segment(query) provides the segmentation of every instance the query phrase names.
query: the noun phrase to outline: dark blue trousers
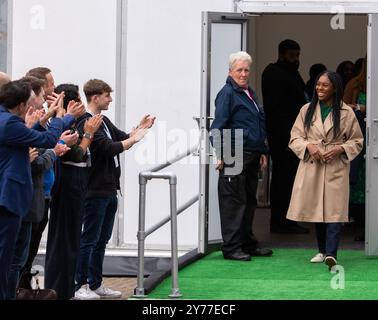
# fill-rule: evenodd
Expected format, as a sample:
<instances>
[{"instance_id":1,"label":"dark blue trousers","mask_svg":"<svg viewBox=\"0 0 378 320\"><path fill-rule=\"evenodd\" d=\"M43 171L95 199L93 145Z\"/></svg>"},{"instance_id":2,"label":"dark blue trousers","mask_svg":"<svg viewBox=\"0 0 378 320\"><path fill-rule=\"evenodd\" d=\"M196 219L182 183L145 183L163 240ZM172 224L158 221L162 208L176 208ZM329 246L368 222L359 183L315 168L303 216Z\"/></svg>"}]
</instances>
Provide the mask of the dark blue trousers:
<instances>
[{"instance_id":1,"label":"dark blue trousers","mask_svg":"<svg viewBox=\"0 0 378 320\"><path fill-rule=\"evenodd\" d=\"M0 300L5 300L7 297L8 279L11 265L14 253L16 242L22 218L16 215L9 211L5 208L0 206Z\"/></svg>"},{"instance_id":2,"label":"dark blue trousers","mask_svg":"<svg viewBox=\"0 0 378 320\"><path fill-rule=\"evenodd\" d=\"M337 259L337 252L340 238L340 234L342 223L316 223L316 232L318 244L319 252L324 254L327 256L332 256Z\"/></svg>"}]
</instances>

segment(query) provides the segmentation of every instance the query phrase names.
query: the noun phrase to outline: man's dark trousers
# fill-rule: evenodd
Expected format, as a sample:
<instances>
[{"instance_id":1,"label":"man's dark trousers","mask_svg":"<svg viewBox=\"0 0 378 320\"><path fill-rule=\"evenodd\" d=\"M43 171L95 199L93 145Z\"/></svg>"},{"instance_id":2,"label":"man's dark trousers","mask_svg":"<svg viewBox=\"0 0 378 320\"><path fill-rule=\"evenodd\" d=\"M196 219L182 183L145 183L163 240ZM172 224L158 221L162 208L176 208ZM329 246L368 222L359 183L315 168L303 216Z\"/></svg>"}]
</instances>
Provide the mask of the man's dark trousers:
<instances>
[{"instance_id":1,"label":"man's dark trousers","mask_svg":"<svg viewBox=\"0 0 378 320\"><path fill-rule=\"evenodd\" d=\"M228 174L227 169L230 170L227 166L219 173L218 188L218 193L221 227L223 241L222 250L225 255L230 254L241 249L252 251L258 247L258 241L254 236L252 230L254 211L257 203L256 199L256 195L258 179L258 173L261 153L243 153L243 168L241 173L237 175Z\"/></svg>"}]
</instances>

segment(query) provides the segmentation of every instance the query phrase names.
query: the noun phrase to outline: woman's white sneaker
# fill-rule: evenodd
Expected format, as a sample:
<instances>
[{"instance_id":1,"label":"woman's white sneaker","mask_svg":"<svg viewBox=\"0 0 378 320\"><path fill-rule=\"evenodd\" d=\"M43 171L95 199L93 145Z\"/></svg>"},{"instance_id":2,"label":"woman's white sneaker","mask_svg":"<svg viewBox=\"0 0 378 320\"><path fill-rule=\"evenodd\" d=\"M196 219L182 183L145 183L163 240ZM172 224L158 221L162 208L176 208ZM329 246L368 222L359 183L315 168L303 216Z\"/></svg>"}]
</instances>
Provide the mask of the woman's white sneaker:
<instances>
[{"instance_id":1,"label":"woman's white sneaker","mask_svg":"<svg viewBox=\"0 0 378 320\"><path fill-rule=\"evenodd\" d=\"M321 253L316 254L311 260L310 259L311 263L320 263L324 262L325 258L325 255Z\"/></svg>"},{"instance_id":2,"label":"woman's white sneaker","mask_svg":"<svg viewBox=\"0 0 378 320\"><path fill-rule=\"evenodd\" d=\"M95 300L100 299L100 296L90 289L88 284L84 285L80 288L80 289L75 292L74 300Z\"/></svg>"},{"instance_id":3,"label":"woman's white sneaker","mask_svg":"<svg viewBox=\"0 0 378 320\"><path fill-rule=\"evenodd\" d=\"M101 285L100 287L93 291L96 294L102 298L107 298L109 299L114 298L119 298L123 295L122 294L120 291L116 291L109 288L107 288Z\"/></svg>"}]
</instances>

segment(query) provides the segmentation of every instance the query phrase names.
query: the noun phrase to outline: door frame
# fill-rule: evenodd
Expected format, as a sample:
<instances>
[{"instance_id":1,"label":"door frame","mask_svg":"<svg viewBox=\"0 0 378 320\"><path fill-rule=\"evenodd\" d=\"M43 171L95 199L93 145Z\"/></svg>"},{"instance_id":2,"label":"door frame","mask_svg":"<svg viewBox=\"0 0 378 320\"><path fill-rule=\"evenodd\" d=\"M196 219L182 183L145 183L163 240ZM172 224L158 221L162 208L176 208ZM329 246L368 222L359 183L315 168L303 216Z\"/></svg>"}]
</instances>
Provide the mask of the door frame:
<instances>
[{"instance_id":1,"label":"door frame","mask_svg":"<svg viewBox=\"0 0 378 320\"><path fill-rule=\"evenodd\" d=\"M247 49L247 18L244 14L240 13L212 12L202 12L202 48L201 71L201 100L200 123L200 129L201 135L199 152L200 158L200 168L199 173L200 177L199 181L200 185L199 210L199 234L198 249L200 253L204 253L208 252L209 243L208 245L209 199L209 168L211 161L209 142L209 131L211 118L209 118L211 103L211 45L212 23L242 24L241 38L242 48Z\"/></svg>"},{"instance_id":2,"label":"door frame","mask_svg":"<svg viewBox=\"0 0 378 320\"><path fill-rule=\"evenodd\" d=\"M282 1L271 3L264 1L235 1L236 5L243 12L239 13L224 13L202 12L202 61L201 94L201 110L200 125L201 135L200 158L200 190L199 213L199 251L204 254L207 250L208 244L208 218L209 214L208 209L209 205L208 201L209 189L209 152L208 137L209 120L207 116L210 110L210 77L211 53L209 49L211 42L211 23L218 21L215 19L223 19L224 22L239 21L247 19L247 15L264 14L330 14L330 5L339 5L343 4L345 9L345 14L363 14L369 17L367 44L367 56L368 60L367 81L368 88L367 103L367 114L366 119L367 123L366 182L366 232L365 253L369 256L374 256L378 254L378 233L374 231L378 225L378 218L374 219L373 209L369 209L378 207L378 202L369 204L371 202L376 202L373 195L371 200L369 196L370 191L378 191L378 181L376 187L371 186L370 171L373 159L378 159L378 145L375 157L369 150L368 142L373 140L375 137L369 128L376 123L377 127L377 141L378 139L378 109L377 115L373 120L372 113L372 107L375 103L371 101L372 96L370 88L372 88L374 80L378 83L378 70L372 75L372 51L371 43L378 34L378 26L374 26L377 30L372 30L371 26L372 14L378 14L378 3L375 3L367 1L362 4L354 2L347 3L339 1L332 1L322 5L300 1L295 1L295 4ZM375 18L376 24L378 25L378 18ZM246 36L247 30L244 31L244 36ZM377 222L372 224L371 221Z\"/></svg>"}]
</instances>

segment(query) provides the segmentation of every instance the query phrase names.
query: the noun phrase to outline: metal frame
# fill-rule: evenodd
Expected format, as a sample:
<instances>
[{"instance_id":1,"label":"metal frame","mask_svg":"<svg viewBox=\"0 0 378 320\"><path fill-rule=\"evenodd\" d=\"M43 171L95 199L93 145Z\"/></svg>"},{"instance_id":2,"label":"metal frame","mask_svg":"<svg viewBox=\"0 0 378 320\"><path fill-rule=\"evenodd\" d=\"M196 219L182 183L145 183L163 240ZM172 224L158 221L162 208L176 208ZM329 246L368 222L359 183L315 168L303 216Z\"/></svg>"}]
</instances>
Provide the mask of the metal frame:
<instances>
[{"instance_id":1,"label":"metal frame","mask_svg":"<svg viewBox=\"0 0 378 320\"><path fill-rule=\"evenodd\" d=\"M127 14L128 0L117 0L117 19L116 54L117 52L116 61L116 82L115 115L115 122L118 128L126 128L126 81L127 59L127 34L126 30L127 26ZM122 247L124 244L124 201L119 201L116 219L115 230L116 237L113 236L112 242L115 247ZM121 177L121 186L125 186L125 176L122 172ZM124 152L120 156L121 163L123 163L125 158Z\"/></svg>"},{"instance_id":2,"label":"metal frame","mask_svg":"<svg viewBox=\"0 0 378 320\"><path fill-rule=\"evenodd\" d=\"M11 78L12 74L12 50L13 36L12 38L13 32L13 1L11 0L0 0L5 9L5 15L6 19L5 24L6 24L7 40L5 48L5 52L0 52L0 54L5 56L4 63L4 65L5 69L0 71L3 71L7 73Z\"/></svg>"},{"instance_id":3,"label":"metal frame","mask_svg":"<svg viewBox=\"0 0 378 320\"><path fill-rule=\"evenodd\" d=\"M177 178L175 174L167 172L168 173L140 172L139 177L140 190L139 199L139 224L137 237L138 239L138 269L137 286L135 289L134 297L138 298L142 298L146 297L143 281L144 281L144 260L145 238L160 227L156 226L150 229L146 233L145 229L146 191L146 185L148 180L157 179L164 179L169 180L170 188L170 209L171 231L171 254L172 276L172 286L170 298L178 298L182 296L179 289L178 282L178 256L177 233L177 192L176 188L177 184ZM164 224L163 222L160 226Z\"/></svg>"},{"instance_id":4,"label":"metal frame","mask_svg":"<svg viewBox=\"0 0 378 320\"><path fill-rule=\"evenodd\" d=\"M366 140L366 187L367 191L366 196L366 225L365 230L366 234L365 238L366 240L365 253L370 256L374 255L378 255L378 235L377 231L378 221L378 217L375 212L378 205L376 195L378 191L378 185L372 183L372 179L376 179L378 171L377 165L378 153L378 112L376 104L378 100L378 93L372 85L374 83L378 83L378 65L371 53L378 50L378 15L373 15L369 14L367 41L368 46L367 51L367 114L366 121L367 127Z\"/></svg>"},{"instance_id":5,"label":"metal frame","mask_svg":"<svg viewBox=\"0 0 378 320\"><path fill-rule=\"evenodd\" d=\"M168 222L171 221L171 255L172 265L171 269L172 277L172 286L170 298L178 298L182 296L178 286L178 256L177 233L177 216L183 212L200 199L198 195L193 197L177 209L177 197L176 193L177 178L175 174L169 172L165 173L159 173L157 172L177 162L186 157L198 152L199 143L183 153L170 160L147 171L144 171L139 174L139 183L140 187L139 200L139 222L137 238L138 238L138 271L137 286L135 289L134 298L142 298L146 297L144 283L144 264L145 238L160 228ZM145 231L145 220L146 215L145 211L146 205L146 185L148 181L153 179L165 179L169 180L170 186L170 205L171 209L170 215Z\"/></svg>"},{"instance_id":6,"label":"metal frame","mask_svg":"<svg viewBox=\"0 0 378 320\"><path fill-rule=\"evenodd\" d=\"M378 13L378 4L376 0L360 1L345 0L343 1L308 1L298 0L282 1L276 0L272 1L258 0L240 0L235 2L236 7L242 12L263 13L278 13L283 14L288 13L311 14L329 14L339 7L343 9L345 14L363 14Z\"/></svg>"},{"instance_id":7,"label":"metal frame","mask_svg":"<svg viewBox=\"0 0 378 320\"><path fill-rule=\"evenodd\" d=\"M211 54L210 50L211 46L211 27L212 23L242 24L242 46L247 49L247 25L246 17L239 13L204 12L202 12L202 59L201 64L202 68L201 87L201 100L200 123L201 140L199 149L200 159L200 184L199 188L200 192L199 207L199 253L206 253L208 245L208 218L209 214L208 209L209 205L208 201L209 187L209 167L210 159L209 136L210 120L213 120L209 117L210 111L210 98Z\"/></svg>"},{"instance_id":8,"label":"metal frame","mask_svg":"<svg viewBox=\"0 0 378 320\"><path fill-rule=\"evenodd\" d=\"M7 24L8 22L7 30L8 28L7 43L7 74L12 78L13 69L12 66L12 61L13 49L12 51L13 45L13 0L8 0L8 19Z\"/></svg>"},{"instance_id":9,"label":"metal frame","mask_svg":"<svg viewBox=\"0 0 378 320\"><path fill-rule=\"evenodd\" d=\"M375 195L378 191L378 186L372 187L371 178L377 175L372 173L378 170L374 170L372 161L378 160L378 110L373 110L373 105L378 99L378 94L373 90L372 83L378 82L378 68L376 62L374 65L376 69L372 69L372 62L374 58L371 56L372 44L377 51L378 49L377 39L378 35L377 27L378 23L378 18L374 18L374 29L372 29L372 14L378 14L378 3L376 0L372 1L331 1L327 2L315 1L264 1L234 0L234 7L235 11L239 11L246 16L258 14L285 14L289 13L294 14L331 14L335 6L342 6L346 14L363 14L369 16L368 37L367 41L368 47L368 63L367 129L367 140L370 140L371 146L367 145L367 165L366 180L367 192L366 205L366 244L365 251L367 255L378 255L378 235L375 228L378 224L378 217L373 214L372 208L376 208L378 204ZM211 58L209 50L210 46L211 38L210 26L212 13L204 12L202 15L202 58L201 101L201 121L202 143L200 149L201 160L200 179L200 197L199 216L200 229L199 249L201 253L205 253L207 247L208 211L208 184L205 180L209 173L208 168L209 149L207 144L208 138L206 130L208 122L206 115L208 114L210 91L210 66ZM228 16L230 13L215 13L219 16ZM370 131L376 127L375 132Z\"/></svg>"}]
</instances>

